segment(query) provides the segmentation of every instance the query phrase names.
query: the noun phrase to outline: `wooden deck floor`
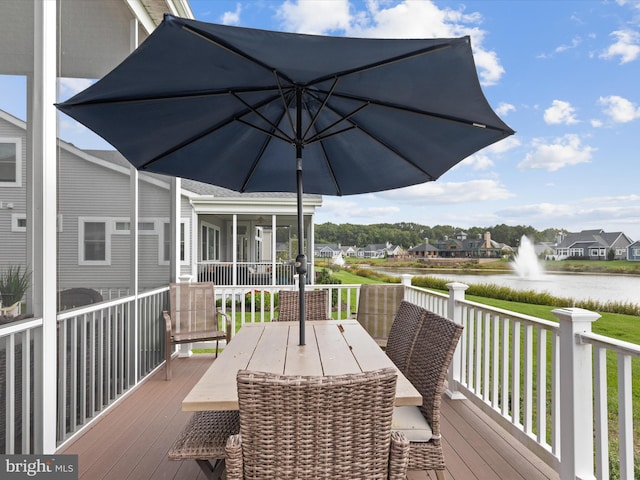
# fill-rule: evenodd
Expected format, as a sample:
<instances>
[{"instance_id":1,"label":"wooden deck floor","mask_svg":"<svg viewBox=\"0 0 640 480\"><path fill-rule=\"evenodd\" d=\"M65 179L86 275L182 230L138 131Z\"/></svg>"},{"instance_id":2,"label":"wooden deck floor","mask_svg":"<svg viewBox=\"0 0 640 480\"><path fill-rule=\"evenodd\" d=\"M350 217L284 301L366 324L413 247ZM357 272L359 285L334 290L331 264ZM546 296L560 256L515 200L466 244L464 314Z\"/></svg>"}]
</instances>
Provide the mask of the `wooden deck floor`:
<instances>
[{"instance_id":1,"label":"wooden deck floor","mask_svg":"<svg viewBox=\"0 0 640 480\"><path fill-rule=\"evenodd\" d=\"M215 358L211 355L196 355L189 359L179 359L172 363L173 380L164 382L164 370L160 371L113 407L88 429L62 446L57 453L79 454L79 478L86 480L152 480L206 480L195 461L176 462L167 460L167 453L179 431L191 415L180 410L181 401ZM467 401L452 401L445 397L442 407L442 425L448 480L534 480L559 479L558 474L514 440L509 434L494 423ZM410 480L425 480L435 478L422 472L410 472Z\"/></svg>"}]
</instances>

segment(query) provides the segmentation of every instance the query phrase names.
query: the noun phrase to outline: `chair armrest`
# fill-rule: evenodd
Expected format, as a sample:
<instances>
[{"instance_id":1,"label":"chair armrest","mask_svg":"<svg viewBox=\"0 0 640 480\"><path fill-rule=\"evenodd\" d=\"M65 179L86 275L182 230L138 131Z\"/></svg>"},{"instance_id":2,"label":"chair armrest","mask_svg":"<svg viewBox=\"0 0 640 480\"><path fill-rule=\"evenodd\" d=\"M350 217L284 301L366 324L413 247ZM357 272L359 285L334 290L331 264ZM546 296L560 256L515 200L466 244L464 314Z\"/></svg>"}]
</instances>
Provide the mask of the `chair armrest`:
<instances>
[{"instance_id":1,"label":"chair armrest","mask_svg":"<svg viewBox=\"0 0 640 480\"><path fill-rule=\"evenodd\" d=\"M165 310L165 311L162 312L164 320L165 320L165 325L167 338L171 337L172 331L172 325L171 318L169 312Z\"/></svg>"},{"instance_id":2,"label":"chair armrest","mask_svg":"<svg viewBox=\"0 0 640 480\"><path fill-rule=\"evenodd\" d=\"M225 449L226 479L229 480L244 480L241 434L235 434L228 437Z\"/></svg>"},{"instance_id":3,"label":"chair armrest","mask_svg":"<svg viewBox=\"0 0 640 480\"><path fill-rule=\"evenodd\" d=\"M223 312L218 308L216 313L224 317L226 329L225 330L226 336L226 340L227 344L231 341L232 325L231 316Z\"/></svg>"},{"instance_id":4,"label":"chair armrest","mask_svg":"<svg viewBox=\"0 0 640 480\"><path fill-rule=\"evenodd\" d=\"M407 477L407 473L409 462L410 442L403 433L396 431L392 431L391 436L391 441L389 461L389 480L405 480Z\"/></svg>"}]
</instances>

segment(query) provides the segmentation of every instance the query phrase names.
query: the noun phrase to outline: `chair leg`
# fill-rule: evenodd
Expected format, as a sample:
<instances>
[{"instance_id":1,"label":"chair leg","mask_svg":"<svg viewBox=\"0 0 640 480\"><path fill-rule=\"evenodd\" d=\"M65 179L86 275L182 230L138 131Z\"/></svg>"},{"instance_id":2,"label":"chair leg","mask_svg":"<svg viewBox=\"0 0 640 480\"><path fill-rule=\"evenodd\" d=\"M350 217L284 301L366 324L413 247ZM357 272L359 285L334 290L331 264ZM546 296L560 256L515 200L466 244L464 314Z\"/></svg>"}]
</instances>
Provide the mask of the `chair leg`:
<instances>
[{"instance_id":1,"label":"chair leg","mask_svg":"<svg viewBox=\"0 0 640 480\"><path fill-rule=\"evenodd\" d=\"M446 470L435 470L437 480L446 480L445 471Z\"/></svg>"},{"instance_id":2,"label":"chair leg","mask_svg":"<svg viewBox=\"0 0 640 480\"><path fill-rule=\"evenodd\" d=\"M171 380L171 353L172 355L171 349L171 345L169 344L167 345L166 346L166 350L165 371L165 380Z\"/></svg>"},{"instance_id":3,"label":"chair leg","mask_svg":"<svg viewBox=\"0 0 640 480\"><path fill-rule=\"evenodd\" d=\"M223 470L224 472L225 463L223 459L217 459L213 465L208 460L202 459L196 459L197 464L199 465L206 478L209 480L217 480L222 478Z\"/></svg>"},{"instance_id":4,"label":"chair leg","mask_svg":"<svg viewBox=\"0 0 640 480\"><path fill-rule=\"evenodd\" d=\"M219 340L216 340L216 347L215 358L217 358L219 351Z\"/></svg>"}]
</instances>

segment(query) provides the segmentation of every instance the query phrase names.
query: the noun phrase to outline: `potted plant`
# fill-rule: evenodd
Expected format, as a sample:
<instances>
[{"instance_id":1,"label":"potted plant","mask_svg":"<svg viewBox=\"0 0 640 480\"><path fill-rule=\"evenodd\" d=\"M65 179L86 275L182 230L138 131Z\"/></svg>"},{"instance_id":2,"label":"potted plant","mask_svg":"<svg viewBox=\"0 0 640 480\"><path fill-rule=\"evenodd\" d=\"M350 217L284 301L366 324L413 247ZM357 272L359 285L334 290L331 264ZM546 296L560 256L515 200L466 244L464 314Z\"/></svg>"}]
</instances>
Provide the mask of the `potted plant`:
<instances>
[{"instance_id":1,"label":"potted plant","mask_svg":"<svg viewBox=\"0 0 640 480\"><path fill-rule=\"evenodd\" d=\"M0 299L2 303L2 309L5 314L12 315L19 313L19 306L26 292L30 285L31 273L26 269L23 271L21 266L10 266L0 272Z\"/></svg>"}]
</instances>

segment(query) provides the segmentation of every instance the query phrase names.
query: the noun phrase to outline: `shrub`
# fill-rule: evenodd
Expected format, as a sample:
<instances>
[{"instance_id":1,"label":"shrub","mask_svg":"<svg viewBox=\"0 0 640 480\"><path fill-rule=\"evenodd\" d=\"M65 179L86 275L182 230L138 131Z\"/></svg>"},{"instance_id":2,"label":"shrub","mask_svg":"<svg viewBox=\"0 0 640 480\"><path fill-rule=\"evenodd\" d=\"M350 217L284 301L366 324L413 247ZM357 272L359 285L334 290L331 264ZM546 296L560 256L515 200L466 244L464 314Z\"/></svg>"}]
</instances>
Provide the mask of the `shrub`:
<instances>
[{"instance_id":1,"label":"shrub","mask_svg":"<svg viewBox=\"0 0 640 480\"><path fill-rule=\"evenodd\" d=\"M253 304L254 311L258 311L262 310L264 304L264 309L269 309L271 301L271 294L266 291L254 290L256 291L247 292L245 295L245 307L250 312Z\"/></svg>"}]
</instances>

